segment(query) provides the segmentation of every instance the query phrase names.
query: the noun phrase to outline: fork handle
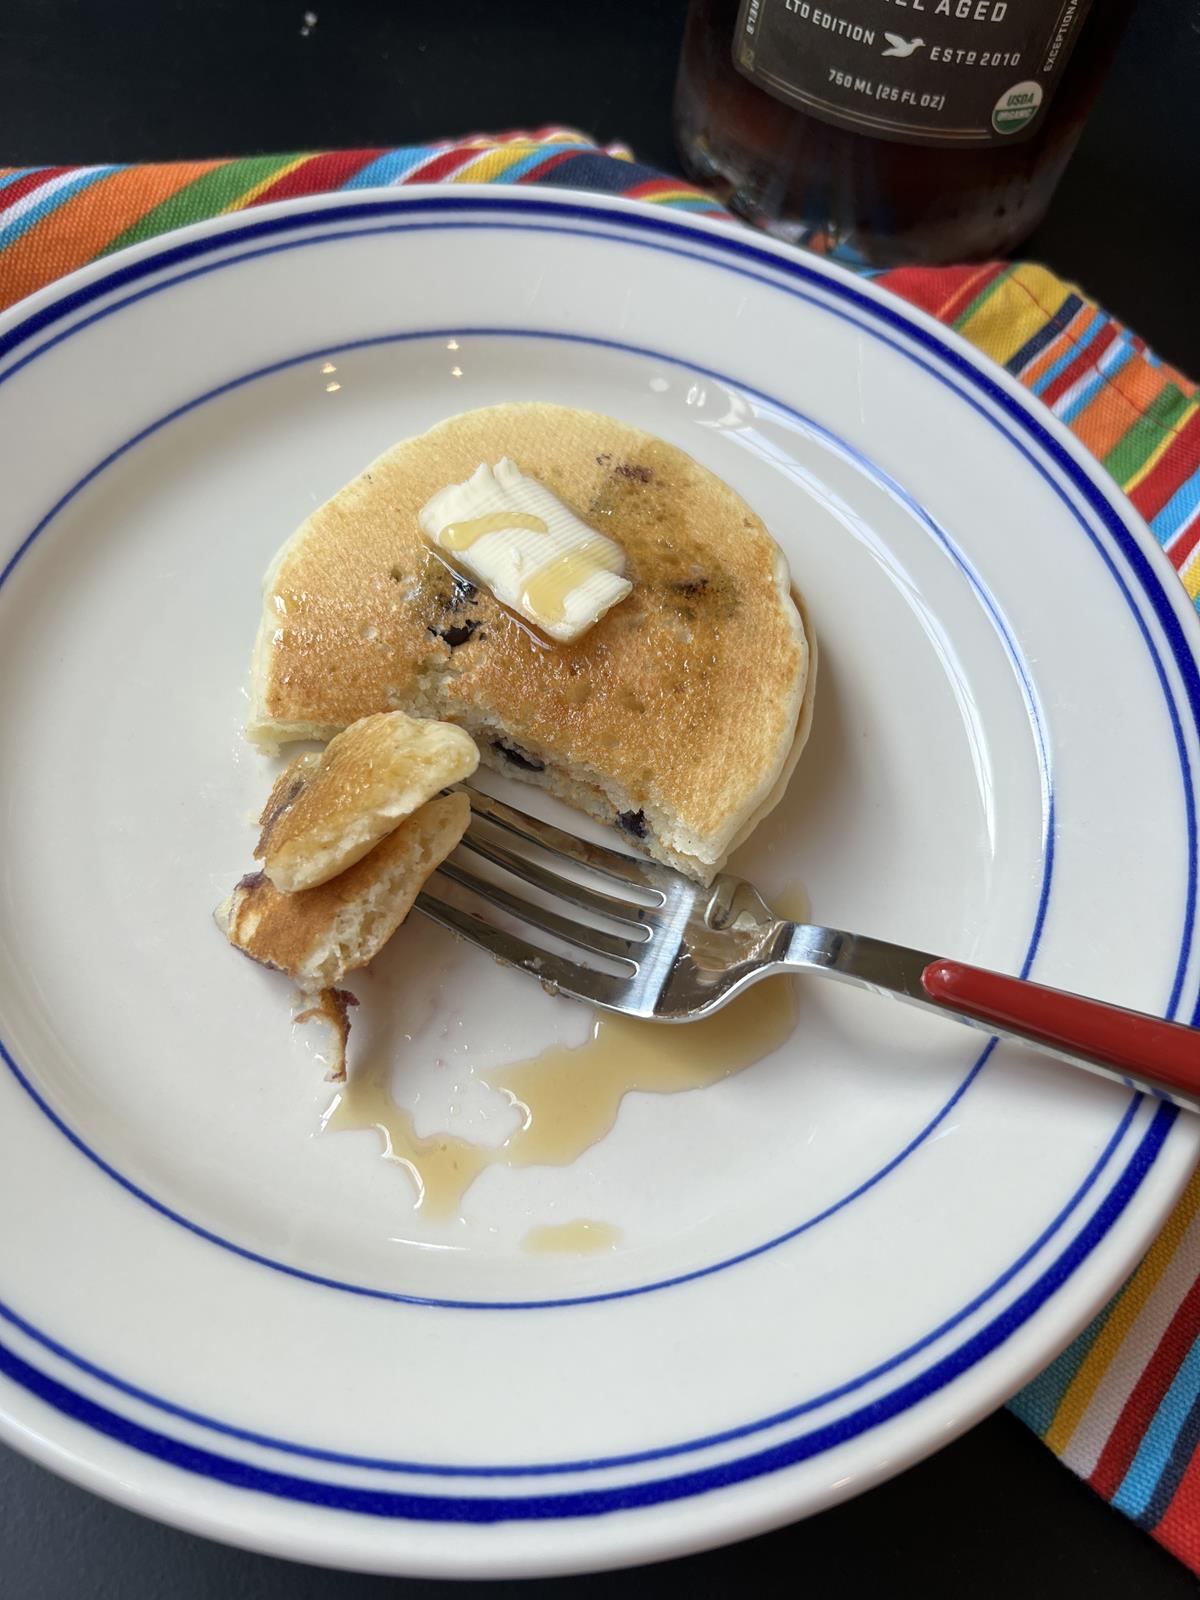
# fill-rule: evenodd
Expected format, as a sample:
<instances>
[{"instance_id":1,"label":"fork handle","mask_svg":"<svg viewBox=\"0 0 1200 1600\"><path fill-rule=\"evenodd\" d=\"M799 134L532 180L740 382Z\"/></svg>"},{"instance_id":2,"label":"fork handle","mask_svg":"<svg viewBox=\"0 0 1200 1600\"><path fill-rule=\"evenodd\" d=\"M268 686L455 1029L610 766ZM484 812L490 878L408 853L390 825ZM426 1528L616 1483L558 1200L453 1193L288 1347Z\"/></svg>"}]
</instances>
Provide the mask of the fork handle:
<instances>
[{"instance_id":1,"label":"fork handle","mask_svg":"<svg viewBox=\"0 0 1200 1600\"><path fill-rule=\"evenodd\" d=\"M1162 1019L943 958L929 964L922 973L923 989L937 1005L992 1028L1065 1054L1081 1054L1092 1068L1103 1067L1161 1093L1200 1097L1200 1031Z\"/></svg>"},{"instance_id":2,"label":"fork handle","mask_svg":"<svg viewBox=\"0 0 1200 1600\"><path fill-rule=\"evenodd\" d=\"M935 957L870 938L799 925L787 929L783 966L817 971L916 1003L933 1012L955 1019L1171 1101L1193 1111L1200 1111L1200 1030L946 958Z\"/></svg>"}]
</instances>

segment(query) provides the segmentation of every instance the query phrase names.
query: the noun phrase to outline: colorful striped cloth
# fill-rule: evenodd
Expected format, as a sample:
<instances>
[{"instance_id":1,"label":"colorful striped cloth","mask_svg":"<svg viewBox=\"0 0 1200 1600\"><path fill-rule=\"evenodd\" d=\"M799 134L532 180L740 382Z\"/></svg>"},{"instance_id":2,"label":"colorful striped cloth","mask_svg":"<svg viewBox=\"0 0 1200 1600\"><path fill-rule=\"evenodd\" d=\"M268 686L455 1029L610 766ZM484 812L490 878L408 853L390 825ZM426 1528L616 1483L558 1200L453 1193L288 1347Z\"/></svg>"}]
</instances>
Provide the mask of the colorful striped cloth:
<instances>
[{"instance_id":1,"label":"colorful striped cloth","mask_svg":"<svg viewBox=\"0 0 1200 1600\"><path fill-rule=\"evenodd\" d=\"M1200 1573L1200 1203L1200 1176L1197 1172L1150 1252L1120 1292L1054 1364L1015 1398L1011 1407L1069 1467L1195 1570Z\"/></svg>"},{"instance_id":2,"label":"colorful striped cloth","mask_svg":"<svg viewBox=\"0 0 1200 1600\"><path fill-rule=\"evenodd\" d=\"M635 162L623 146L600 147L568 129L543 129L531 134L485 135L413 148L324 152L161 165L0 169L0 309L64 274L127 245L212 215L329 190L436 181L547 184L616 193L733 220L705 193ZM1200 604L1200 408L1196 386L1162 363L1139 339L1074 289L1038 265L1019 263L886 271L877 280L956 329L1020 380L1064 421L1128 494L1173 562L1194 601ZM1052 1366L1013 1401L1012 1408L1062 1460L1200 1573L1200 1177L1198 1173L1148 1257L1109 1306Z\"/></svg>"},{"instance_id":3,"label":"colorful striped cloth","mask_svg":"<svg viewBox=\"0 0 1200 1600\"><path fill-rule=\"evenodd\" d=\"M1138 337L1044 268L1027 262L986 266L896 270L879 275L878 281L956 329L1015 376L1047 405L1100 461L1143 516L1180 575L1193 601L1200 607L1200 405L1196 386L1157 358Z\"/></svg>"}]
</instances>

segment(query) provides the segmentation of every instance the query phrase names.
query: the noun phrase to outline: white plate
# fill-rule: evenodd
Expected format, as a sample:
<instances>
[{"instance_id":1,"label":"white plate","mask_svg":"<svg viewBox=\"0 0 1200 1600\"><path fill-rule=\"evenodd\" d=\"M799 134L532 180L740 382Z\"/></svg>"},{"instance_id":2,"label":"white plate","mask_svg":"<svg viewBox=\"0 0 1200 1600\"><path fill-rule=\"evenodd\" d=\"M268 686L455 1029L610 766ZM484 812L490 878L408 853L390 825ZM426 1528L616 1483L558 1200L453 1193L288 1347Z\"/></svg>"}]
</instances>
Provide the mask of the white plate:
<instances>
[{"instance_id":1,"label":"white plate","mask_svg":"<svg viewBox=\"0 0 1200 1600\"><path fill-rule=\"evenodd\" d=\"M223 219L120 254L20 306L0 323L0 437L4 442L0 616L0 1206L0 1431L16 1447L98 1491L187 1528L301 1559L393 1572L489 1576L596 1568L686 1551L776 1525L858 1491L928 1452L1005 1399L1083 1327L1152 1239L1198 1153L1196 1123L1124 1091L861 994L814 981L799 987L800 1027L778 1054L702 1093L629 1096L611 1135L571 1167L489 1171L455 1225L426 1223L373 1133L319 1134L327 1100L317 1029L288 1034L286 983L235 957L211 926L210 909L245 868L268 768L238 735L262 569L292 527L383 447L455 411L507 398L539 398L611 412L683 446L745 494L785 548L823 644L815 732L786 802L737 861L769 894L803 885L819 918L1190 1019L1200 984L1194 929L1197 619L1148 533L1082 450L1007 378L953 336L864 282L745 233L608 199L456 188L332 196ZM435 1095L439 1055L486 1066L582 1036L588 1019L414 918L361 991L366 1039L392 1022L400 1093ZM520 1246L531 1225L585 1215L621 1228L620 1245L600 1256L533 1255Z\"/></svg>"}]
</instances>

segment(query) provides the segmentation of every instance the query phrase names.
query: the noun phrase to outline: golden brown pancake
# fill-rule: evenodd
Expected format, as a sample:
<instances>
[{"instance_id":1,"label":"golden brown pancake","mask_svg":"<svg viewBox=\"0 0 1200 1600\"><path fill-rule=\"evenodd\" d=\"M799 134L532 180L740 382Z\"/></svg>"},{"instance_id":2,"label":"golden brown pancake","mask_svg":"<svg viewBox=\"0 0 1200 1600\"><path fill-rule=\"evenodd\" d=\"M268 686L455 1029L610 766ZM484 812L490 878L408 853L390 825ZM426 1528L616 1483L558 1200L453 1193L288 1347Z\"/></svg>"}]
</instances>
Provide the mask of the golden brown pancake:
<instances>
[{"instance_id":1,"label":"golden brown pancake","mask_svg":"<svg viewBox=\"0 0 1200 1600\"><path fill-rule=\"evenodd\" d=\"M260 820L262 831L255 853L275 887L291 894L324 883L363 857L404 818L440 792L470 776L478 764L477 748L464 730L443 722L412 719L400 711L363 717L334 738L319 756L303 755L289 765L277 780Z\"/></svg>"},{"instance_id":2,"label":"golden brown pancake","mask_svg":"<svg viewBox=\"0 0 1200 1600\"><path fill-rule=\"evenodd\" d=\"M319 886L292 894L283 893L261 871L244 877L215 914L219 926L233 944L256 961L287 973L304 992L312 994L338 986L347 972L363 967L375 956L405 918L424 882L459 842L470 821L470 802L463 790L434 799L401 822L385 839L348 869Z\"/></svg>"},{"instance_id":3,"label":"golden brown pancake","mask_svg":"<svg viewBox=\"0 0 1200 1600\"><path fill-rule=\"evenodd\" d=\"M806 737L812 682L810 647L783 557L758 517L726 484L675 447L610 417L542 404L511 404L465 413L391 449L305 522L277 557L266 578L263 616L255 653L251 737L267 745L332 735L364 715L396 708L457 723L473 735L485 761L618 826L655 856L707 881L736 841L779 796L781 779ZM545 484L576 514L621 544L634 591L574 643L550 645L483 591L455 576L421 538L416 514L435 491L506 455Z\"/></svg>"}]
</instances>

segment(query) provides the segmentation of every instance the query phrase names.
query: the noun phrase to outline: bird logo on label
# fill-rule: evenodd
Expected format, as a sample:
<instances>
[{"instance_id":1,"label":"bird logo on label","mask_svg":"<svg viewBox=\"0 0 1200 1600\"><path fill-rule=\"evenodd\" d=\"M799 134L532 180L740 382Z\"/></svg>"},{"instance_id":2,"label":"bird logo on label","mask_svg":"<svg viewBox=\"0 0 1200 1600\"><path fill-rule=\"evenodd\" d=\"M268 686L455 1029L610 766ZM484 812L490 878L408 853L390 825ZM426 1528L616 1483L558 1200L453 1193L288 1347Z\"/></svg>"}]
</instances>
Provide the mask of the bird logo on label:
<instances>
[{"instance_id":1,"label":"bird logo on label","mask_svg":"<svg viewBox=\"0 0 1200 1600\"><path fill-rule=\"evenodd\" d=\"M885 37L890 47L882 52L885 57L892 57L907 58L924 45L925 41L918 37L911 40L906 40L901 36L885 31Z\"/></svg>"}]
</instances>

